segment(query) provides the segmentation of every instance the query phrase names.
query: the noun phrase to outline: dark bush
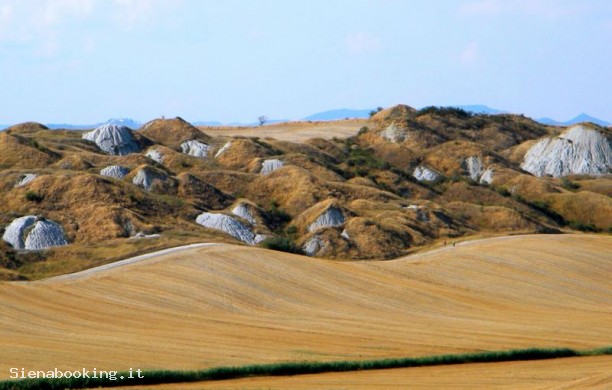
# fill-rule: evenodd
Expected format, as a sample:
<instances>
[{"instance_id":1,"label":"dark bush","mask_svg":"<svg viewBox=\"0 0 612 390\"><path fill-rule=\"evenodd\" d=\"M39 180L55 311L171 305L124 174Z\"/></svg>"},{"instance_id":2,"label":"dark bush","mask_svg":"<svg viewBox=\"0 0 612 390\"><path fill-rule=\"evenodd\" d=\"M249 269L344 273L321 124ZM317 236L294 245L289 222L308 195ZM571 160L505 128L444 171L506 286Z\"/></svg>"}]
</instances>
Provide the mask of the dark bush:
<instances>
[{"instance_id":1,"label":"dark bush","mask_svg":"<svg viewBox=\"0 0 612 390\"><path fill-rule=\"evenodd\" d=\"M572 182L569 178L565 177L564 176L561 180L561 185L564 189L572 191L576 190L580 188L580 186L578 183Z\"/></svg>"},{"instance_id":2,"label":"dark bush","mask_svg":"<svg viewBox=\"0 0 612 390\"><path fill-rule=\"evenodd\" d=\"M416 115L417 117L428 114L431 114L443 116L453 116L462 119L466 119L471 118L474 114L472 113L457 107L443 107L429 106L417 111Z\"/></svg>"},{"instance_id":3,"label":"dark bush","mask_svg":"<svg viewBox=\"0 0 612 390\"><path fill-rule=\"evenodd\" d=\"M34 191L27 191L25 194L25 199L28 201L39 203L40 202L44 199L44 196Z\"/></svg>"},{"instance_id":4,"label":"dark bush","mask_svg":"<svg viewBox=\"0 0 612 390\"><path fill-rule=\"evenodd\" d=\"M586 223L579 221L570 221L569 223L569 227L575 230L577 230L585 232L596 232L599 230L594 224L590 223Z\"/></svg>"},{"instance_id":5,"label":"dark bush","mask_svg":"<svg viewBox=\"0 0 612 390\"><path fill-rule=\"evenodd\" d=\"M279 207L278 202L272 200L269 205L267 212L268 216L268 221L274 230L275 229L285 225L285 224L291 220L291 216Z\"/></svg>"},{"instance_id":6,"label":"dark bush","mask_svg":"<svg viewBox=\"0 0 612 390\"><path fill-rule=\"evenodd\" d=\"M500 195L505 197L509 197L511 194L506 187L497 187L496 190Z\"/></svg>"},{"instance_id":7,"label":"dark bush","mask_svg":"<svg viewBox=\"0 0 612 390\"><path fill-rule=\"evenodd\" d=\"M365 134L369 131L369 128L365 126L363 127L361 127L357 134L357 136L359 136Z\"/></svg>"},{"instance_id":8,"label":"dark bush","mask_svg":"<svg viewBox=\"0 0 612 390\"><path fill-rule=\"evenodd\" d=\"M302 249L292 240L286 237L268 237L260 243L260 246L267 249L285 252L297 254L303 254Z\"/></svg>"}]
</instances>

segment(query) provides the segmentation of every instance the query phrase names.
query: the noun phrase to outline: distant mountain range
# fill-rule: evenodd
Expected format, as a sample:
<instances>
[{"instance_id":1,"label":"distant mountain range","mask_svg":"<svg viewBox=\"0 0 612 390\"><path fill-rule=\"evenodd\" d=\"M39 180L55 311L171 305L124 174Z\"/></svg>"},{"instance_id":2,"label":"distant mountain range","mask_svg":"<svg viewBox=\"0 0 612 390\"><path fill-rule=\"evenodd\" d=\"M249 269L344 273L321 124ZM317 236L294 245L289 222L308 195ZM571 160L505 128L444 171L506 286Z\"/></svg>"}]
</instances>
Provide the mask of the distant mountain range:
<instances>
[{"instance_id":1,"label":"distant mountain range","mask_svg":"<svg viewBox=\"0 0 612 390\"><path fill-rule=\"evenodd\" d=\"M371 111L376 111L373 109L358 110L348 109L338 109L316 113L304 118L304 120L337 120L349 118L368 118ZM591 122L605 127L612 125L611 123L601 119L593 117L587 114L583 113L573 118L563 122L548 118L533 119L543 124L558 126L567 126L582 122ZM485 105L456 105L455 107L478 114L487 114L492 115L506 113L510 113L509 111L492 108Z\"/></svg>"},{"instance_id":2,"label":"distant mountain range","mask_svg":"<svg viewBox=\"0 0 612 390\"><path fill-rule=\"evenodd\" d=\"M566 126L571 125L582 122L591 122L597 124L601 126L610 126L611 123L591 116L587 114L583 113L565 122L560 122L550 118L543 118L535 119L540 123L548 125L561 126Z\"/></svg>"},{"instance_id":3,"label":"distant mountain range","mask_svg":"<svg viewBox=\"0 0 612 390\"><path fill-rule=\"evenodd\" d=\"M141 123L132 119L128 118L113 118L104 122L92 124L60 124L48 123L44 125L51 129L62 129L75 130L92 129L100 126L106 124L114 124L126 126L133 129L139 128L141 125ZM0 124L0 130L2 130L13 125L6 125Z\"/></svg>"},{"instance_id":4,"label":"distant mountain range","mask_svg":"<svg viewBox=\"0 0 612 390\"><path fill-rule=\"evenodd\" d=\"M322 121L331 120L361 118L368 118L370 113L374 109L365 109L361 110L349 109L336 109L313 114L303 118L303 120Z\"/></svg>"},{"instance_id":5,"label":"distant mountain range","mask_svg":"<svg viewBox=\"0 0 612 390\"><path fill-rule=\"evenodd\" d=\"M326 121L348 119L364 119L369 118L371 112L377 109L352 109L342 108L320 112L310 115L302 119L308 121ZM129 118L114 118L101 123L89 124L44 124L51 129L69 129L73 130L90 129L109 123L121 125L134 129L141 127L142 123ZM543 124L557 126L567 126L582 122L591 122L605 127L612 125L610 122L583 113L567 121L559 121L546 117L533 119ZM452 107L457 107L478 114L487 114L492 115L504 113L509 113L509 111L492 108L485 105L458 105ZM191 123L196 126L257 126L259 122L241 123L234 122L230 123L225 123L218 121L198 121ZM268 124L291 121L287 119L269 119L265 122ZM9 125L0 125L0 130L11 126Z\"/></svg>"}]
</instances>

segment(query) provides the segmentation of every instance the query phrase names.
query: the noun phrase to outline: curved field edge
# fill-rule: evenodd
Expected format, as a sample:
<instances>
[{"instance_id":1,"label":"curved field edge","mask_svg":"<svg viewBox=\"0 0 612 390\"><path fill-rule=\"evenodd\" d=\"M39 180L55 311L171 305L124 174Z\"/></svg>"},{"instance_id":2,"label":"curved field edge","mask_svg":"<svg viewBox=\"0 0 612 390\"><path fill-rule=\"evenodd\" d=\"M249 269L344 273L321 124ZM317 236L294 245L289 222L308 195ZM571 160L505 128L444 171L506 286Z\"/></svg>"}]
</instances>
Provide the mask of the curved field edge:
<instances>
[{"instance_id":1,"label":"curved field edge","mask_svg":"<svg viewBox=\"0 0 612 390\"><path fill-rule=\"evenodd\" d=\"M174 370L142 371L139 378L127 372L114 372L115 381L107 375L103 378L40 378L4 381L0 382L0 390L26 390L31 389L50 390L72 388L135 386L206 381L215 381L251 377L301 375L308 374L401 368L478 363L489 363L538 360L590 356L612 355L612 345L600 348L587 350L579 350L568 348L534 348L455 354L359 361L342 361L322 362L312 361L218 367L208 369L184 371Z\"/></svg>"},{"instance_id":2,"label":"curved field edge","mask_svg":"<svg viewBox=\"0 0 612 390\"><path fill-rule=\"evenodd\" d=\"M195 242L181 245L157 248L157 247L147 250L137 251L129 254L125 257L115 259L111 261L72 272L58 274L30 280L6 281L0 280L0 282L7 284L31 284L57 282L72 280L92 275L97 273L116 268L141 262L147 260L151 261L158 257L173 253L202 247L227 245L250 248L239 243L216 241L209 241L205 242ZM420 248L409 254L390 259L361 260L361 262L367 262L372 263L377 262L402 261L418 260L442 252L448 252L452 251L455 245L444 245L437 243L438 244ZM457 241L456 246L469 246L510 239L518 239L539 236L536 234L507 234L498 236L482 237L477 235L473 236L464 237ZM360 260L340 259L330 261L345 262L360 262ZM582 235L579 233L572 233L575 235ZM565 234L565 236L571 236L572 234ZM259 247L252 247L258 249L263 249Z\"/></svg>"}]
</instances>

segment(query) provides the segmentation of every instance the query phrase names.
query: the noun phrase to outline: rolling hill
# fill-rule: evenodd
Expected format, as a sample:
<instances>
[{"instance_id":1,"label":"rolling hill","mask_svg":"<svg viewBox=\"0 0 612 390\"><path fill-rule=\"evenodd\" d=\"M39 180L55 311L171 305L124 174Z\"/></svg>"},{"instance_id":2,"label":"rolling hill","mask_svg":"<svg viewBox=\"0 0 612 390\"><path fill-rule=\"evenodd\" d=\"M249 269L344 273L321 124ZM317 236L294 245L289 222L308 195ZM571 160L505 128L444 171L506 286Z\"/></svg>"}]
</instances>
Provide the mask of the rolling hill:
<instances>
[{"instance_id":1,"label":"rolling hill","mask_svg":"<svg viewBox=\"0 0 612 390\"><path fill-rule=\"evenodd\" d=\"M180 118L151 120L135 131L121 123L106 124L89 131L54 130L33 122L13 126L0 133L0 279L32 279L72 272L149 251L201 241L234 242L334 259L392 259L440 242L469 236L584 231L607 233L612 227L612 201L610 197L612 135L609 129L588 123L565 128L544 126L528 118L510 114L478 115L459 108L429 107L417 110L404 104L383 109L368 119L291 122L252 127L195 126ZM33 239L38 245L25 245Z\"/></svg>"},{"instance_id":2,"label":"rolling hill","mask_svg":"<svg viewBox=\"0 0 612 390\"><path fill-rule=\"evenodd\" d=\"M612 344L610 302L612 298L610 285L612 238L604 236L579 234L502 237L458 244L391 261L336 262L247 247L223 244L189 249L115 267L35 282L3 282L0 287L3 314L0 318L0 336L4 343L0 353L0 375L5 378L10 367L79 369L86 366L101 369L153 368L188 369L225 365L309 360L322 361L424 355L529 347L555 347L592 348ZM457 367L454 375L471 372L471 367ZM547 366L563 378L563 366ZM446 367L422 369L426 372L445 372Z\"/></svg>"}]
</instances>

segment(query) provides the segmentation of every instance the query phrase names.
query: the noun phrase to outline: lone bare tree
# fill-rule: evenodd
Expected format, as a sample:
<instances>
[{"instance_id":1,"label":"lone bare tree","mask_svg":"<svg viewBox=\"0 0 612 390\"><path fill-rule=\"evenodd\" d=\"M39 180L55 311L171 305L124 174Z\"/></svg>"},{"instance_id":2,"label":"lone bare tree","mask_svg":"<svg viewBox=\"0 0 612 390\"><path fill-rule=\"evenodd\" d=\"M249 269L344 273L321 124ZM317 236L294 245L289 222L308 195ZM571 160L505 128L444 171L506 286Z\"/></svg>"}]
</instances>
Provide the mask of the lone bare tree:
<instances>
[{"instance_id":1,"label":"lone bare tree","mask_svg":"<svg viewBox=\"0 0 612 390\"><path fill-rule=\"evenodd\" d=\"M260 126L263 126L268 120L267 116L263 115L258 117L258 121Z\"/></svg>"}]
</instances>

